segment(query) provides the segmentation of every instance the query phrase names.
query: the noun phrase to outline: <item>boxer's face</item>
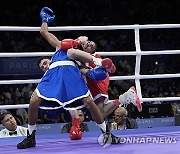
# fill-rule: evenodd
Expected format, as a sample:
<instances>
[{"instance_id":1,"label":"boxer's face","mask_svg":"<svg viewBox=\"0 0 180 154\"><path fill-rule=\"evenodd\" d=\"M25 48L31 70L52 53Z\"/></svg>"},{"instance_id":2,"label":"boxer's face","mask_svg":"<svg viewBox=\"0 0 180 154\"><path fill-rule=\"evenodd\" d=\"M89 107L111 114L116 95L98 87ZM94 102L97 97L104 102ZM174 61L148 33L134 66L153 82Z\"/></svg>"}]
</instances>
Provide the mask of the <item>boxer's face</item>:
<instances>
[{"instance_id":1,"label":"boxer's face","mask_svg":"<svg viewBox=\"0 0 180 154\"><path fill-rule=\"evenodd\" d=\"M6 128L11 131L15 131L17 127L17 124L15 119L11 114L7 114L2 121L2 125Z\"/></svg>"},{"instance_id":2,"label":"boxer's face","mask_svg":"<svg viewBox=\"0 0 180 154\"><path fill-rule=\"evenodd\" d=\"M50 59L42 59L40 63L39 64L40 69L44 72L46 72L49 68Z\"/></svg>"},{"instance_id":3,"label":"boxer's face","mask_svg":"<svg viewBox=\"0 0 180 154\"><path fill-rule=\"evenodd\" d=\"M92 52L93 54L96 48L96 46L95 42L91 41L87 40L89 41L84 41L82 45L82 47L84 51L92 54Z\"/></svg>"}]
</instances>

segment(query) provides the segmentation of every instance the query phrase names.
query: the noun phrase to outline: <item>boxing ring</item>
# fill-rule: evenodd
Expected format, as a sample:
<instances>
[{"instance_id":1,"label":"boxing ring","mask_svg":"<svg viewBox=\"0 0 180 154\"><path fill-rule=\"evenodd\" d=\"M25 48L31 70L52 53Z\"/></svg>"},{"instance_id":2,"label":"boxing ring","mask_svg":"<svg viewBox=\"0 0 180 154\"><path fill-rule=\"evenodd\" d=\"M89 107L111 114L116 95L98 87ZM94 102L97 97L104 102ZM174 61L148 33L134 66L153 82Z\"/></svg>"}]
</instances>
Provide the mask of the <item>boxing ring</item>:
<instances>
[{"instance_id":1,"label":"boxing ring","mask_svg":"<svg viewBox=\"0 0 180 154\"><path fill-rule=\"evenodd\" d=\"M34 148L22 150L21 151L26 154L34 152L45 153L60 153L60 152L69 154L72 153L104 153L104 154L112 152L115 153L119 153L138 154L145 153L149 154L153 153L164 154L169 154L175 152L180 153L179 147L180 141L179 142L180 134L180 127L176 126L177 127L155 128L150 128L133 130L119 131L113 131L114 134L123 138L128 138L133 137L142 141L137 140L132 143L124 140L121 144L115 145L111 145L106 148L104 148L97 144L97 138L100 134L100 132L92 132L84 133L82 140L76 141L71 141L68 136L68 134L60 135L61 134L49 135L37 135L37 146ZM141 57L143 56L173 54L180 54L180 50L172 50L150 51L141 51L140 44L140 35L139 31L142 29L174 28L180 28L180 24L162 24L160 25L135 25L113 26L81 26L75 27L71 26L65 27L49 27L48 30L50 31L89 30L117 30L122 29L127 30L131 29L134 30L135 38L135 43L136 51L120 52L99 52L100 55L105 56L119 56L123 55L134 56L136 57L135 70L134 75L128 76L111 76L109 80L130 80L134 79L137 91L138 94L142 102L161 101L165 102L168 101L175 101L180 100L180 97L168 97L146 98L142 98L141 88L140 83L140 79L150 79L173 78L180 78L180 73L172 74L141 75L140 73ZM14 138L7 138L1 139L0 149L0 153L6 154L7 153L17 153L21 152L16 148L16 144L21 141L22 141L23 137L18 137ZM0 53L0 57L19 57L48 56L54 54L51 52L34 52L30 53ZM41 27L24 27L4 26L0 26L0 31L39 31ZM38 83L40 79L33 80L29 79L27 80L4 80L0 81L0 84L15 84ZM0 109L7 109L28 108L28 104L24 104L22 105L4 105L0 106ZM154 143L151 138L155 138L156 142ZM167 138L168 142L163 139Z\"/></svg>"},{"instance_id":2,"label":"boxing ring","mask_svg":"<svg viewBox=\"0 0 180 154\"><path fill-rule=\"evenodd\" d=\"M38 153L49 154L54 153L73 154L80 153L78 154L84 153L91 154L96 153L100 154L119 153L126 154L124 153L133 154L145 154L143 153L150 154L165 154L180 153L179 144L180 146L180 126L172 127L171 128L167 127L161 128L147 128L134 130L118 131L113 131L114 134L123 138L124 138L121 144L113 145L103 148L97 143L97 136L99 136L100 132L89 132L83 133L83 138L80 140L73 140L75 141L70 140L67 134L62 135L58 134L50 135L37 135L37 145L35 148L25 149L20 150L16 148L16 144L22 141L23 137L7 138L0 139L1 142L0 147L0 153L5 154L13 153L14 154L18 154L20 151L24 154L29 154L37 152ZM136 142L132 142L124 139L131 138L135 139L140 138L140 140ZM155 140L149 141L147 144L146 139L151 139L155 138Z\"/></svg>"}]
</instances>

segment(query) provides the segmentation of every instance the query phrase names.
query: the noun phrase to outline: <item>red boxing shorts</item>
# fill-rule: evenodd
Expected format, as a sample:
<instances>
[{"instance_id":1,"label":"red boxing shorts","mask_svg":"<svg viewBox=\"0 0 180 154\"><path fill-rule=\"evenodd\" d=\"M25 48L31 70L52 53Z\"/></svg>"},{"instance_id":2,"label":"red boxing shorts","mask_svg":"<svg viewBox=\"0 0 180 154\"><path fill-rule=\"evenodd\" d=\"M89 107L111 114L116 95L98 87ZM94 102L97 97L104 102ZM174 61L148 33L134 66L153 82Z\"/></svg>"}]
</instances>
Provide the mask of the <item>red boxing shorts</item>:
<instances>
[{"instance_id":1,"label":"red boxing shorts","mask_svg":"<svg viewBox=\"0 0 180 154\"><path fill-rule=\"evenodd\" d=\"M88 77L86 77L88 87L91 93L94 100L94 101L100 97L103 96L107 98L108 98L108 94L109 80L109 75L108 75L105 80L100 81L96 81Z\"/></svg>"}]
</instances>

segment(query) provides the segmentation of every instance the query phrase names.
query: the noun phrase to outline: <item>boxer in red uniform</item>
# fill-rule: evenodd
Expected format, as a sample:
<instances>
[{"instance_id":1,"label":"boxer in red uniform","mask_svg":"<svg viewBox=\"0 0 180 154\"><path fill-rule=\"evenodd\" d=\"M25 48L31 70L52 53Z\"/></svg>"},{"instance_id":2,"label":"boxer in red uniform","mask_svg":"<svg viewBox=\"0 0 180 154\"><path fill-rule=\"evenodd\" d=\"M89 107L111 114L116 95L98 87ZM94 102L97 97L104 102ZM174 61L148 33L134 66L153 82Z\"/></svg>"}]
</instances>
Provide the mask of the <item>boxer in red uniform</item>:
<instances>
[{"instance_id":1,"label":"boxer in red uniform","mask_svg":"<svg viewBox=\"0 0 180 154\"><path fill-rule=\"evenodd\" d=\"M120 105L128 104L131 103L135 105L138 109L138 111L142 112L142 106L139 98L136 93L135 87L132 86L128 91L123 94L119 96L119 99L116 99L112 101L109 101L108 96L109 78L109 73L107 73L107 77L103 80L99 81L94 80L86 75L86 79L87 81L88 87L90 90L92 95L95 102L98 106L103 114L104 118L106 117L114 111ZM93 63L89 63L90 68L95 68L95 66ZM101 57L97 54L94 54L94 56L99 58ZM86 72L86 70L81 69L81 72Z\"/></svg>"},{"instance_id":2,"label":"boxer in red uniform","mask_svg":"<svg viewBox=\"0 0 180 154\"><path fill-rule=\"evenodd\" d=\"M117 70L111 59L107 58L103 59L97 54L95 54L96 45L93 41L89 41L87 36L81 36L75 40L67 39L69 40L64 40L61 44L61 46L67 50L68 56L72 59L77 60L83 63L85 63L88 68L88 69L86 68L81 69L81 71L86 77L87 83L92 95L95 102L98 106L105 117L107 116L115 110L120 105L126 105L131 103L135 105L140 113L142 110L142 106L139 98L137 94L136 95L136 90L134 86L130 87L128 91L123 94L119 96L119 99L116 99L110 102L108 102L108 97L109 77L109 73L113 73ZM89 72L89 68L95 68L98 66L102 66L102 70L99 70L94 73L94 71L93 75L97 76L93 78L91 72L92 74L92 71L90 71ZM106 72L106 76L103 76L102 73L100 75L96 74L104 70L103 69L104 68ZM83 48L80 51L79 48Z\"/></svg>"},{"instance_id":3,"label":"boxer in red uniform","mask_svg":"<svg viewBox=\"0 0 180 154\"><path fill-rule=\"evenodd\" d=\"M75 48L68 49L67 51L70 58L78 60L85 63L88 68L82 68L81 71L86 77L87 83L92 95L95 102L98 106L105 117L107 116L115 110L119 106L132 103L133 104L137 107L139 112L143 111L142 110L142 106L139 97L137 96L135 87L133 86L126 92L118 97L120 98L109 102L108 96L109 78L109 73L114 73L116 69L115 65L113 64L111 60L107 58L103 60L98 54L95 54L96 44L92 41L88 41L88 37L84 36L80 36L77 40L80 40L83 50L84 51L79 50ZM100 75L102 76L101 80L96 79L91 77L89 72L89 68L95 68L98 66L103 66L103 67L107 73L106 76ZM97 77L97 72L96 74L96 78L99 78ZM89 63L86 62L88 61Z\"/></svg>"}]
</instances>

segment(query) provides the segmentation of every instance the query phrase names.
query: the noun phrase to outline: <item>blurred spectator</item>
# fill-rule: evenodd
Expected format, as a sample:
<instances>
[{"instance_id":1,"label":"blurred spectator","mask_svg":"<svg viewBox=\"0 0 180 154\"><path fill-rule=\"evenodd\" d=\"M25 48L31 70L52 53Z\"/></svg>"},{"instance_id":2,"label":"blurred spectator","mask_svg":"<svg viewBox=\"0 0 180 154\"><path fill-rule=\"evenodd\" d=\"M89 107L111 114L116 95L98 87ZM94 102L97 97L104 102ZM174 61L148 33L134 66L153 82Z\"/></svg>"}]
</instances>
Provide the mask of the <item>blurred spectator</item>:
<instances>
[{"instance_id":1,"label":"blurred spectator","mask_svg":"<svg viewBox=\"0 0 180 154\"><path fill-rule=\"evenodd\" d=\"M89 130L89 129L86 123L84 123L84 117L85 119L84 114L82 110L77 110L79 116L80 122L81 131L84 132L88 132ZM72 125L71 123L69 123L65 124L62 128L61 133L69 133L70 129Z\"/></svg>"},{"instance_id":2,"label":"blurred spectator","mask_svg":"<svg viewBox=\"0 0 180 154\"><path fill-rule=\"evenodd\" d=\"M126 72L126 74L131 74L131 69L132 71L131 67L128 62L123 55L121 58L121 60L119 60L119 62L120 70Z\"/></svg>"},{"instance_id":3,"label":"blurred spectator","mask_svg":"<svg viewBox=\"0 0 180 154\"><path fill-rule=\"evenodd\" d=\"M41 112L41 117L40 118L42 119L43 123L47 124L52 123L60 123L64 122L64 118L61 117L63 117L63 113L60 112L60 109L46 109L44 110L39 111Z\"/></svg>"},{"instance_id":4,"label":"blurred spectator","mask_svg":"<svg viewBox=\"0 0 180 154\"><path fill-rule=\"evenodd\" d=\"M157 92L158 91L156 82L150 81L152 82L149 82L147 89L147 94L148 92L151 96L151 94L156 94Z\"/></svg>"},{"instance_id":5,"label":"blurred spectator","mask_svg":"<svg viewBox=\"0 0 180 154\"><path fill-rule=\"evenodd\" d=\"M31 84L27 84L23 86L25 87L22 88L22 93L24 97L29 99L31 96L33 92L32 87L34 86Z\"/></svg>"},{"instance_id":6,"label":"blurred spectator","mask_svg":"<svg viewBox=\"0 0 180 154\"><path fill-rule=\"evenodd\" d=\"M5 97L4 100L4 105L11 105L11 100L10 99Z\"/></svg>"},{"instance_id":7,"label":"blurred spectator","mask_svg":"<svg viewBox=\"0 0 180 154\"><path fill-rule=\"evenodd\" d=\"M119 97L119 93L116 86L112 85L108 87L108 91L110 99L114 97L114 98L118 98Z\"/></svg>"},{"instance_id":8,"label":"blurred spectator","mask_svg":"<svg viewBox=\"0 0 180 154\"><path fill-rule=\"evenodd\" d=\"M8 111L5 109L0 109L0 114L6 113ZM4 103L4 102L2 98L4 97L1 97L0 100L0 106L5 104Z\"/></svg>"},{"instance_id":9,"label":"blurred spectator","mask_svg":"<svg viewBox=\"0 0 180 154\"><path fill-rule=\"evenodd\" d=\"M3 93L4 96L10 100L11 99L12 87L6 86L5 87Z\"/></svg>"},{"instance_id":10,"label":"blurred spectator","mask_svg":"<svg viewBox=\"0 0 180 154\"><path fill-rule=\"evenodd\" d=\"M28 115L27 111L25 110L27 109L21 108L20 108L16 110L16 115L20 117L21 117L22 121L22 124L20 125L23 125L27 123ZM28 104L26 103L25 102L25 101L23 97L19 97L17 105L18 104Z\"/></svg>"},{"instance_id":11,"label":"blurred spectator","mask_svg":"<svg viewBox=\"0 0 180 154\"><path fill-rule=\"evenodd\" d=\"M7 112L8 113L4 113L0 115L0 121L2 125L5 128L1 130L0 133L0 138L5 137L10 137L23 136L27 136L27 128L20 126L18 126L16 120L12 115L11 113Z\"/></svg>"},{"instance_id":12,"label":"blurred spectator","mask_svg":"<svg viewBox=\"0 0 180 154\"><path fill-rule=\"evenodd\" d=\"M133 119L128 117L127 118L128 114L127 110L123 107L121 107L117 108L114 112L114 117L115 117L114 121L109 121L108 124L110 129L113 130L120 130L129 129L133 129L138 128L137 122Z\"/></svg>"},{"instance_id":13,"label":"blurred spectator","mask_svg":"<svg viewBox=\"0 0 180 154\"><path fill-rule=\"evenodd\" d=\"M21 91L20 93L19 87L16 87L14 95L14 97L18 98L17 99L22 96Z\"/></svg>"},{"instance_id":14,"label":"blurred spectator","mask_svg":"<svg viewBox=\"0 0 180 154\"><path fill-rule=\"evenodd\" d=\"M174 116L178 114L180 114L180 101L176 101L175 103L172 103L172 107L173 113ZM176 95L176 97L180 97L180 93L179 91Z\"/></svg>"},{"instance_id":15,"label":"blurred spectator","mask_svg":"<svg viewBox=\"0 0 180 154\"><path fill-rule=\"evenodd\" d=\"M52 123L62 123L66 122L64 109L61 108L59 104L60 103L58 103L54 101L49 101L44 100L41 104L38 113L39 111L38 123L47 123L45 124ZM69 115L69 112L68 113Z\"/></svg>"},{"instance_id":16,"label":"blurred spectator","mask_svg":"<svg viewBox=\"0 0 180 154\"><path fill-rule=\"evenodd\" d=\"M6 113L8 111L5 109L0 109L0 114Z\"/></svg>"}]
</instances>

